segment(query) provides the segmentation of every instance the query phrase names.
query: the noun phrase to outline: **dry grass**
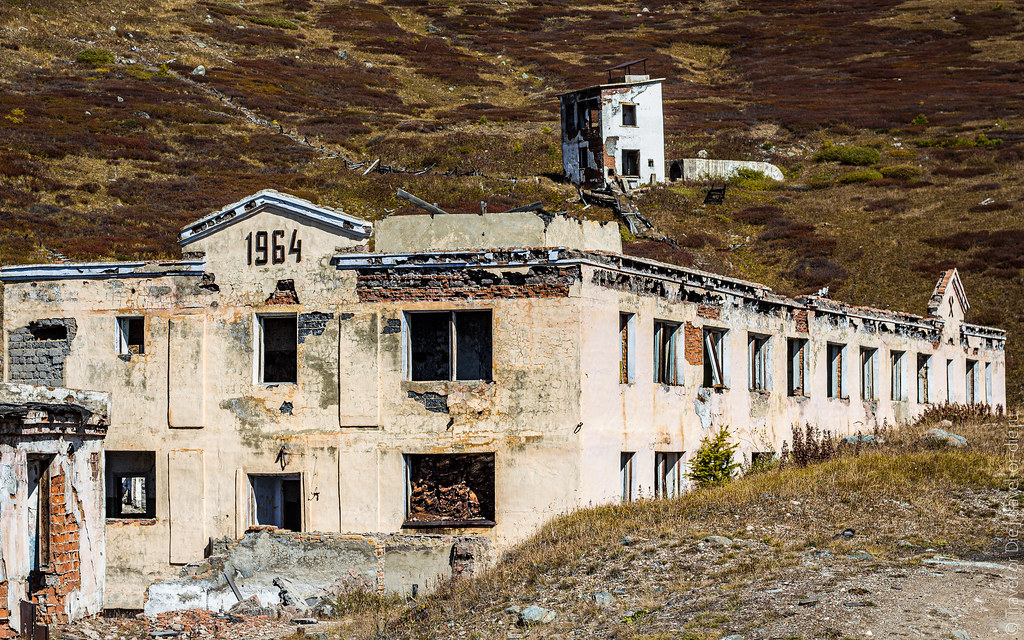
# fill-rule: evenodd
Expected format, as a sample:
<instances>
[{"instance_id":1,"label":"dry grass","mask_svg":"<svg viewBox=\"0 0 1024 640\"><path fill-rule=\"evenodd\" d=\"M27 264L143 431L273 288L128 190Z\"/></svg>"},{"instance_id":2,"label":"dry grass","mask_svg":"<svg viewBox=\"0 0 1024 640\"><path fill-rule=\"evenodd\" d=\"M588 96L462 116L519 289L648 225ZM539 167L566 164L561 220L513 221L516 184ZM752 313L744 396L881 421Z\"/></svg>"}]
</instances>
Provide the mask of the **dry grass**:
<instances>
[{"instance_id":1,"label":"dry grass","mask_svg":"<svg viewBox=\"0 0 1024 640\"><path fill-rule=\"evenodd\" d=\"M708 596L707 610L719 610L732 592L781 577L794 570L807 550L827 551L838 557L863 549L875 556L874 564L899 563L910 553L896 541L949 554L983 556L991 550L992 536L998 532L993 496L999 495L1006 467L1005 446L1008 424L1005 419L977 420L954 411L942 414L963 417L954 428L971 442L967 449L931 448L921 443L920 434L935 423L930 421L882 434L888 444L855 454L852 450L826 463L753 474L714 489L692 491L679 498L591 508L557 518L526 542L505 553L498 565L477 577L444 584L438 592L413 605L377 602L352 617L344 637L369 637L382 632L393 638L446 637L454 627L482 637L504 637L508 626L501 613L506 606L554 602L574 611L572 619L548 629L549 633L579 631L589 618L578 599L612 584L627 586L650 600L629 605L637 610L658 608L668 594L703 588ZM727 551L708 562L693 544L710 534L754 540L763 553ZM674 568L666 577L645 568L653 558ZM697 633L716 628L718 623L700 617L691 626ZM850 527L858 532L854 540L837 539L836 533ZM691 610L700 611L703 605L693 601Z\"/></svg>"}]
</instances>

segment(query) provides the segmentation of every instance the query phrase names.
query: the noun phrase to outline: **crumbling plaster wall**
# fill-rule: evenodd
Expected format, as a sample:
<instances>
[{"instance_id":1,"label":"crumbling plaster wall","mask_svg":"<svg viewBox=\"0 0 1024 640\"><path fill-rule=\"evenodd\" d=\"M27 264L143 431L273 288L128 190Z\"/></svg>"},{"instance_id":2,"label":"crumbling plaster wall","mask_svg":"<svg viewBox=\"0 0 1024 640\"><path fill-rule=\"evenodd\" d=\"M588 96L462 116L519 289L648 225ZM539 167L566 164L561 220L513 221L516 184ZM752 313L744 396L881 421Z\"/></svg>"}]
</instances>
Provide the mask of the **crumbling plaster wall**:
<instances>
[{"instance_id":1,"label":"crumbling plaster wall","mask_svg":"<svg viewBox=\"0 0 1024 640\"><path fill-rule=\"evenodd\" d=\"M531 212L504 212L483 214L391 216L377 223L375 230L375 251L385 253L421 252L428 249L439 251L462 249L501 248L565 247L570 249L621 252L621 236L616 223L579 220L562 215L556 216Z\"/></svg>"},{"instance_id":2,"label":"crumbling plaster wall","mask_svg":"<svg viewBox=\"0 0 1024 640\"><path fill-rule=\"evenodd\" d=\"M50 539L51 569L43 596L37 598L39 621L50 624L97 614L102 608L105 571L103 504L104 497L100 473L101 441L95 438L63 437L15 438L0 436L0 541L0 609L7 609L10 627L16 629L20 626L20 601L29 598L29 574L31 570L28 535L31 530L28 509L28 457L34 454L55 456L50 468L51 484L51 502ZM68 456L69 446L75 450Z\"/></svg>"},{"instance_id":3,"label":"crumbling plaster wall","mask_svg":"<svg viewBox=\"0 0 1024 640\"><path fill-rule=\"evenodd\" d=\"M630 185L647 184L653 181L660 183L665 181L664 126L662 103L662 87L659 80L621 87L604 88L601 93L601 103L602 133L607 151L614 154L614 168L616 175L623 176L623 150L640 150L640 180ZM636 126L623 125L622 108L623 103L636 105ZM616 139L614 153L608 139Z\"/></svg>"},{"instance_id":4,"label":"crumbling plaster wall","mask_svg":"<svg viewBox=\"0 0 1024 640\"><path fill-rule=\"evenodd\" d=\"M618 470L620 452L634 451L634 482L641 495L654 495L654 451L686 451L686 460L712 430L727 425L740 444L738 455L749 462L749 454L771 448L778 452L784 440L791 441L791 426L811 424L839 435L871 431L875 425L902 423L912 419L925 408L917 402L916 354L932 354L931 400L940 404L946 400L945 360L955 360L955 384L962 384L966 357L993 364L993 405L1006 402L1003 351L986 347L973 337L969 356L959 344L932 342L888 323L810 311L767 305L759 309L741 297L691 289L685 301L678 285L652 285L653 280L632 278L626 286L615 288L593 282L596 269L586 267L584 273L582 345L583 397L583 502L615 501L620 495ZM676 357L682 381L672 386L653 383L653 324L655 319L680 323ZM726 354L727 389L704 389L701 332L704 327L727 329ZM770 394L748 390L748 333L770 336L770 367L774 373ZM808 338L806 378L811 389L809 396L788 398L786 386L786 338ZM618 364L620 351L619 312L636 314L635 383L620 384ZM828 342L846 344L845 399L826 397L826 350ZM878 348L875 382L877 401L860 400L859 346ZM889 349L905 351L903 378L905 401L890 402ZM958 402L964 402L963 389L956 389ZM959 325L948 329L959 336ZM662 290L665 294L640 293Z\"/></svg>"}]
</instances>

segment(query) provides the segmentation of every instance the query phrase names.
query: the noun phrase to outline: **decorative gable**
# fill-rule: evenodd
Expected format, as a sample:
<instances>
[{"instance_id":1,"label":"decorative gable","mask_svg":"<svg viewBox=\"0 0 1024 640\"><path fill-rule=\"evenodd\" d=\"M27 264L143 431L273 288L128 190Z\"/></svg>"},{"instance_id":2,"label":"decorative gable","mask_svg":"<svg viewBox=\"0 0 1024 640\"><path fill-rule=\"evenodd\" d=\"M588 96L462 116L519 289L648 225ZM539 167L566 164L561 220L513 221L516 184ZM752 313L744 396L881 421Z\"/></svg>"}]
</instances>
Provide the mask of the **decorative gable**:
<instances>
[{"instance_id":1,"label":"decorative gable","mask_svg":"<svg viewBox=\"0 0 1024 640\"><path fill-rule=\"evenodd\" d=\"M954 267L943 273L938 282L928 303L928 312L930 316L935 317L957 318L962 320L970 307L959 276L957 271Z\"/></svg>"},{"instance_id":2,"label":"decorative gable","mask_svg":"<svg viewBox=\"0 0 1024 640\"><path fill-rule=\"evenodd\" d=\"M240 200L202 218L184 227L180 233L178 243L183 247L258 214L268 211L310 224L353 240L366 240L372 232L372 224L336 209L316 205L309 201L273 190L263 190Z\"/></svg>"}]
</instances>

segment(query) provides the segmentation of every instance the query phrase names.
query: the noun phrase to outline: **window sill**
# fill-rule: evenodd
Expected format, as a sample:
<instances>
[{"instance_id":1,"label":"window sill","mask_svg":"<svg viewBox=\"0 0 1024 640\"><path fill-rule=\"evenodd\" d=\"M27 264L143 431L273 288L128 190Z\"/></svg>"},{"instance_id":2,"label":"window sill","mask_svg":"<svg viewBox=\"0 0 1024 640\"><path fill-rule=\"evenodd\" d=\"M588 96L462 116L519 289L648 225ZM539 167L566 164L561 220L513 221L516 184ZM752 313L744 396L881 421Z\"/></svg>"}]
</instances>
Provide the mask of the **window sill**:
<instances>
[{"instance_id":1,"label":"window sill","mask_svg":"<svg viewBox=\"0 0 1024 640\"><path fill-rule=\"evenodd\" d=\"M750 393L768 396L773 392L767 389L761 389L753 388L749 389Z\"/></svg>"},{"instance_id":2,"label":"window sill","mask_svg":"<svg viewBox=\"0 0 1024 640\"><path fill-rule=\"evenodd\" d=\"M716 385L712 386L703 386L700 388L719 393L723 393L729 391L729 387L724 385Z\"/></svg>"},{"instance_id":3,"label":"window sill","mask_svg":"<svg viewBox=\"0 0 1024 640\"><path fill-rule=\"evenodd\" d=\"M446 520L424 521L408 520L403 523L401 528L406 529L427 529L450 528L492 528L496 526L496 521L486 519L465 521L461 520Z\"/></svg>"},{"instance_id":4,"label":"window sill","mask_svg":"<svg viewBox=\"0 0 1024 640\"><path fill-rule=\"evenodd\" d=\"M157 524L157 519L154 517L141 518L115 517L107 517L105 520L106 524L132 525L141 526L152 526Z\"/></svg>"},{"instance_id":5,"label":"window sill","mask_svg":"<svg viewBox=\"0 0 1024 640\"><path fill-rule=\"evenodd\" d=\"M282 386L287 387L297 387L297 382L258 382L254 384L258 387L269 389Z\"/></svg>"}]
</instances>

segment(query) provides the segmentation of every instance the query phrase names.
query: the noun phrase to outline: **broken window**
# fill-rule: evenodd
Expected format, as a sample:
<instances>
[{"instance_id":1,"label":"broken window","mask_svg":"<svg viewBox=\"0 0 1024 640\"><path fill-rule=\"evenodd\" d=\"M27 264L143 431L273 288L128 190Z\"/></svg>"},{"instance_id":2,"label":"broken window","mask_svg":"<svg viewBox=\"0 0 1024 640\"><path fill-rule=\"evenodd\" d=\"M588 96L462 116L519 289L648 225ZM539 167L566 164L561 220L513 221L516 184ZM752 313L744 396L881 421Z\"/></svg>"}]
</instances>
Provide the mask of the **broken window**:
<instances>
[{"instance_id":1,"label":"broken window","mask_svg":"<svg viewBox=\"0 0 1024 640\"><path fill-rule=\"evenodd\" d=\"M634 464L635 452L620 452L620 468L621 498L622 502L632 502L635 496L633 483L634 475Z\"/></svg>"},{"instance_id":2,"label":"broken window","mask_svg":"<svg viewBox=\"0 0 1024 640\"><path fill-rule=\"evenodd\" d=\"M28 496L27 514L30 533L28 537L30 565L33 571L44 572L49 571L50 558L51 522L51 494L50 471L54 456L30 454L27 456Z\"/></svg>"},{"instance_id":3,"label":"broken window","mask_svg":"<svg viewBox=\"0 0 1024 640\"><path fill-rule=\"evenodd\" d=\"M119 519L142 518L155 518L155 451L105 451L105 477L106 517Z\"/></svg>"},{"instance_id":4,"label":"broken window","mask_svg":"<svg viewBox=\"0 0 1024 640\"><path fill-rule=\"evenodd\" d=\"M724 350L726 330L717 329L703 329L703 351L704 377L703 386L708 387L726 387Z\"/></svg>"},{"instance_id":5,"label":"broken window","mask_svg":"<svg viewBox=\"0 0 1024 640\"><path fill-rule=\"evenodd\" d=\"M654 382L669 385L675 385L679 384L677 372L677 352L676 347L679 324L655 320L654 327Z\"/></svg>"},{"instance_id":6,"label":"broken window","mask_svg":"<svg viewBox=\"0 0 1024 640\"><path fill-rule=\"evenodd\" d=\"M861 398L865 400L876 400L876 395L875 374L877 362L877 349L862 347L860 350L860 366Z\"/></svg>"},{"instance_id":7,"label":"broken window","mask_svg":"<svg viewBox=\"0 0 1024 640\"><path fill-rule=\"evenodd\" d=\"M145 322L144 317L118 317L116 321L117 343L117 353L120 355L139 355L145 353L144 336L144 328Z\"/></svg>"},{"instance_id":8,"label":"broken window","mask_svg":"<svg viewBox=\"0 0 1024 640\"><path fill-rule=\"evenodd\" d=\"M622 155L622 170L623 176L632 177L639 177L640 173L640 154L639 150L623 150Z\"/></svg>"},{"instance_id":9,"label":"broken window","mask_svg":"<svg viewBox=\"0 0 1024 640\"><path fill-rule=\"evenodd\" d=\"M259 343L259 381L263 383L297 383L297 320L295 315L260 315L258 319L260 336Z\"/></svg>"},{"instance_id":10,"label":"broken window","mask_svg":"<svg viewBox=\"0 0 1024 640\"><path fill-rule=\"evenodd\" d=\"M415 381L459 380L491 380L492 356L492 323L490 310L475 311L407 312L406 317L408 328L411 379Z\"/></svg>"},{"instance_id":11,"label":"broken window","mask_svg":"<svg viewBox=\"0 0 1024 640\"><path fill-rule=\"evenodd\" d=\"M491 453L473 454L405 454L407 499L406 527L448 526L490 526L495 524L495 455Z\"/></svg>"},{"instance_id":12,"label":"broken window","mask_svg":"<svg viewBox=\"0 0 1024 640\"><path fill-rule=\"evenodd\" d=\"M829 343L827 346L827 361L828 365L827 378L827 394L829 398L841 398L845 397L844 391L845 345Z\"/></svg>"},{"instance_id":13,"label":"broken window","mask_svg":"<svg viewBox=\"0 0 1024 640\"><path fill-rule=\"evenodd\" d=\"M622 104L622 126L636 126L637 122L636 105L630 104Z\"/></svg>"},{"instance_id":14,"label":"broken window","mask_svg":"<svg viewBox=\"0 0 1024 640\"><path fill-rule=\"evenodd\" d=\"M769 336L749 334L748 342L749 384L749 390L770 391L770 369Z\"/></svg>"},{"instance_id":15,"label":"broken window","mask_svg":"<svg viewBox=\"0 0 1024 640\"><path fill-rule=\"evenodd\" d=\"M967 360L965 372L966 385L965 404L976 404L978 395L977 390L978 377L977 376L977 361L973 360Z\"/></svg>"},{"instance_id":16,"label":"broken window","mask_svg":"<svg viewBox=\"0 0 1024 640\"><path fill-rule=\"evenodd\" d=\"M620 383L625 384L635 382L635 366L634 361L633 346L635 342L635 314L627 313L620 313L619 320L620 327L619 331L620 351L620 358L619 377Z\"/></svg>"},{"instance_id":17,"label":"broken window","mask_svg":"<svg viewBox=\"0 0 1024 640\"><path fill-rule=\"evenodd\" d=\"M68 329L66 325L58 323L42 322L33 322L27 325L33 340L40 341L68 340Z\"/></svg>"},{"instance_id":18,"label":"broken window","mask_svg":"<svg viewBox=\"0 0 1024 640\"><path fill-rule=\"evenodd\" d=\"M901 401L905 399L903 378L904 360L904 352L892 350L890 354L891 385L891 400L896 401Z\"/></svg>"},{"instance_id":19,"label":"broken window","mask_svg":"<svg viewBox=\"0 0 1024 640\"><path fill-rule=\"evenodd\" d=\"M931 356L923 354L918 354L917 359L917 401L922 404L929 403L929 390L930 368Z\"/></svg>"},{"instance_id":20,"label":"broken window","mask_svg":"<svg viewBox=\"0 0 1024 640\"><path fill-rule=\"evenodd\" d=\"M678 497L683 491L684 486L683 461L684 452L655 452L655 496L659 498L667 498Z\"/></svg>"},{"instance_id":21,"label":"broken window","mask_svg":"<svg viewBox=\"0 0 1024 640\"><path fill-rule=\"evenodd\" d=\"M992 363L985 363L984 367L985 383L985 403L990 406L992 405Z\"/></svg>"},{"instance_id":22,"label":"broken window","mask_svg":"<svg viewBox=\"0 0 1024 640\"><path fill-rule=\"evenodd\" d=\"M800 338L792 338L787 340L787 392L789 396L801 396L806 395L805 381L807 340Z\"/></svg>"},{"instance_id":23,"label":"broken window","mask_svg":"<svg viewBox=\"0 0 1024 640\"><path fill-rule=\"evenodd\" d=\"M582 147L578 147L578 166L580 170L583 170L589 168L588 149L587 147Z\"/></svg>"},{"instance_id":24,"label":"broken window","mask_svg":"<svg viewBox=\"0 0 1024 640\"><path fill-rule=\"evenodd\" d=\"M254 525L266 525L297 532L302 530L301 474L292 474L252 474L248 475L250 486L250 522Z\"/></svg>"},{"instance_id":25,"label":"broken window","mask_svg":"<svg viewBox=\"0 0 1024 640\"><path fill-rule=\"evenodd\" d=\"M954 376L954 360L950 359L947 359L946 373L947 391L947 401L950 405L956 402Z\"/></svg>"}]
</instances>

